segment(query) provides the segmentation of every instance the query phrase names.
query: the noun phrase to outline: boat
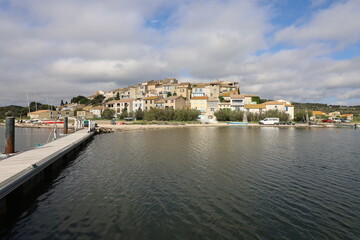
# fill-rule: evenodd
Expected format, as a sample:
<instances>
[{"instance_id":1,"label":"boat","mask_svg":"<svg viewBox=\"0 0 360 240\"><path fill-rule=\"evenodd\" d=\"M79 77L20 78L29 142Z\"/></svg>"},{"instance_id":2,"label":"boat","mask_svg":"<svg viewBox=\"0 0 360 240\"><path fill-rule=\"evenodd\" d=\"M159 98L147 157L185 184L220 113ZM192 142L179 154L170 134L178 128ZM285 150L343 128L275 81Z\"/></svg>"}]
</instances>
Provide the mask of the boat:
<instances>
[{"instance_id":1,"label":"boat","mask_svg":"<svg viewBox=\"0 0 360 240\"><path fill-rule=\"evenodd\" d=\"M228 122L229 125L248 125L248 122Z\"/></svg>"}]
</instances>

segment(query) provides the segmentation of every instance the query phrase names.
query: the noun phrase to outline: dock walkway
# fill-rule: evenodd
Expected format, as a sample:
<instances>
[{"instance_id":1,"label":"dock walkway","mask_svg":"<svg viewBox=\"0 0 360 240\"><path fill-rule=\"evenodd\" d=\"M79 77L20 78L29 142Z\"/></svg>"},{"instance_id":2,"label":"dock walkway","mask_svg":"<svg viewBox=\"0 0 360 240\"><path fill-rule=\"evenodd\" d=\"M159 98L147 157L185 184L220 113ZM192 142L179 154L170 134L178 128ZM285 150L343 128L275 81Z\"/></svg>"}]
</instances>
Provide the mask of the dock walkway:
<instances>
[{"instance_id":1,"label":"dock walkway","mask_svg":"<svg viewBox=\"0 0 360 240\"><path fill-rule=\"evenodd\" d=\"M0 161L0 200L12 191L60 158L80 145L94 134L93 131L89 133L87 129L83 129L59 139L48 143L35 149L20 153Z\"/></svg>"}]
</instances>

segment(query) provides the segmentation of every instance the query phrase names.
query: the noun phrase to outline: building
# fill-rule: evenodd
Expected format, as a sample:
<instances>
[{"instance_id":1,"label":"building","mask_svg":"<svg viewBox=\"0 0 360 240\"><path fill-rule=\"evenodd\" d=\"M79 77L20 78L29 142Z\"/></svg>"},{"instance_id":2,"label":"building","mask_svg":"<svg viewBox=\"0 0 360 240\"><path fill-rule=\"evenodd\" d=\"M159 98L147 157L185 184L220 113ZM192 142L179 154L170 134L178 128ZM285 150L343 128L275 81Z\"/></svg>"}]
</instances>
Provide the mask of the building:
<instances>
[{"instance_id":1,"label":"building","mask_svg":"<svg viewBox=\"0 0 360 240\"><path fill-rule=\"evenodd\" d=\"M220 102L218 98L212 98L207 100L207 106L206 111L205 118L209 119L213 119L215 120L216 118L214 114L214 113L220 109L219 106Z\"/></svg>"},{"instance_id":2,"label":"building","mask_svg":"<svg viewBox=\"0 0 360 240\"><path fill-rule=\"evenodd\" d=\"M109 108L114 110L115 111L115 115L119 115L124 111L126 110L129 113L133 111L133 103L134 99L122 99L120 100L115 100L107 102L106 105Z\"/></svg>"},{"instance_id":3,"label":"building","mask_svg":"<svg viewBox=\"0 0 360 240\"><path fill-rule=\"evenodd\" d=\"M230 96L230 104L231 110L242 111L244 110L244 103L245 105L244 96L242 95L235 95L235 94Z\"/></svg>"},{"instance_id":4,"label":"building","mask_svg":"<svg viewBox=\"0 0 360 240\"><path fill-rule=\"evenodd\" d=\"M155 102L161 99L163 97L157 96L151 96L153 97L148 97L142 98L144 109L145 110L150 110L150 108L155 108L156 106Z\"/></svg>"},{"instance_id":5,"label":"building","mask_svg":"<svg viewBox=\"0 0 360 240\"><path fill-rule=\"evenodd\" d=\"M155 108L162 108L160 109L165 108L165 99L162 98L155 101Z\"/></svg>"},{"instance_id":6,"label":"building","mask_svg":"<svg viewBox=\"0 0 360 240\"><path fill-rule=\"evenodd\" d=\"M264 104L266 107L266 111L272 110L276 110L287 113L289 115L289 119L291 120L294 119L294 106L292 105L287 104L284 102L272 101L268 101L270 102L265 102Z\"/></svg>"},{"instance_id":7,"label":"building","mask_svg":"<svg viewBox=\"0 0 360 240\"><path fill-rule=\"evenodd\" d=\"M182 83L178 85L176 90L176 94L177 96L181 96L188 100L190 99L191 95L191 87L190 83Z\"/></svg>"},{"instance_id":8,"label":"building","mask_svg":"<svg viewBox=\"0 0 360 240\"><path fill-rule=\"evenodd\" d=\"M133 107L132 108L134 112L138 111L139 107L141 110L144 110L144 106L143 101L141 98L136 98L138 99L134 99L133 103Z\"/></svg>"},{"instance_id":9,"label":"building","mask_svg":"<svg viewBox=\"0 0 360 240\"><path fill-rule=\"evenodd\" d=\"M167 108L180 109L185 108L185 105L186 101L184 97L180 96L173 96L165 98L165 100L164 107Z\"/></svg>"},{"instance_id":10,"label":"building","mask_svg":"<svg viewBox=\"0 0 360 240\"><path fill-rule=\"evenodd\" d=\"M250 113L259 114L264 113L262 112L266 111L266 105L264 104L246 104L244 105L245 111L246 111Z\"/></svg>"},{"instance_id":11,"label":"building","mask_svg":"<svg viewBox=\"0 0 360 240\"><path fill-rule=\"evenodd\" d=\"M37 111L28 113L27 116L31 118L29 119L47 120L59 118L68 117L73 117L74 115L74 111L62 111L44 110L39 110Z\"/></svg>"},{"instance_id":12,"label":"building","mask_svg":"<svg viewBox=\"0 0 360 240\"><path fill-rule=\"evenodd\" d=\"M203 96L199 97L194 97L190 100L191 104L191 109L199 110L203 113L205 113L207 108L207 103L208 97L206 96Z\"/></svg>"},{"instance_id":13,"label":"building","mask_svg":"<svg viewBox=\"0 0 360 240\"><path fill-rule=\"evenodd\" d=\"M77 111L76 113L76 117L79 118L83 119L94 118L94 114L88 111Z\"/></svg>"}]
</instances>

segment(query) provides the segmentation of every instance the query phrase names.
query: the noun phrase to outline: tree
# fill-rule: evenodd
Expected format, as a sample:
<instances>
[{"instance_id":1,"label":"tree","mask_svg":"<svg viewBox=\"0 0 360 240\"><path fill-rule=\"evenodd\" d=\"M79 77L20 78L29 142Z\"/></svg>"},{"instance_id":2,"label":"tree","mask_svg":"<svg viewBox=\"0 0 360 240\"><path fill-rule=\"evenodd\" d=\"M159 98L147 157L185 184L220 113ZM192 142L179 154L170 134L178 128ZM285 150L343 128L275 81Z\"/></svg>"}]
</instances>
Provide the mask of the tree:
<instances>
[{"instance_id":1,"label":"tree","mask_svg":"<svg viewBox=\"0 0 360 240\"><path fill-rule=\"evenodd\" d=\"M69 103L66 101L65 104L66 105Z\"/></svg>"},{"instance_id":2,"label":"tree","mask_svg":"<svg viewBox=\"0 0 360 240\"><path fill-rule=\"evenodd\" d=\"M129 115L127 111L127 107L125 107L122 111L119 117L121 119L123 119L129 116Z\"/></svg>"},{"instance_id":3,"label":"tree","mask_svg":"<svg viewBox=\"0 0 360 240\"><path fill-rule=\"evenodd\" d=\"M177 96L177 93L175 92L174 91L173 96Z\"/></svg>"},{"instance_id":4,"label":"tree","mask_svg":"<svg viewBox=\"0 0 360 240\"><path fill-rule=\"evenodd\" d=\"M167 92L167 97L168 97L172 96L171 92Z\"/></svg>"},{"instance_id":5,"label":"tree","mask_svg":"<svg viewBox=\"0 0 360 240\"><path fill-rule=\"evenodd\" d=\"M120 93L118 91L115 98L115 100L120 100Z\"/></svg>"},{"instance_id":6,"label":"tree","mask_svg":"<svg viewBox=\"0 0 360 240\"><path fill-rule=\"evenodd\" d=\"M64 104L64 101L62 99L60 105L61 106L65 105Z\"/></svg>"},{"instance_id":7,"label":"tree","mask_svg":"<svg viewBox=\"0 0 360 240\"><path fill-rule=\"evenodd\" d=\"M102 105L103 101L105 98L105 96L101 94L99 94L90 101L90 104L95 106Z\"/></svg>"},{"instance_id":8,"label":"tree","mask_svg":"<svg viewBox=\"0 0 360 240\"><path fill-rule=\"evenodd\" d=\"M77 97L73 97L70 102L73 103L85 104L86 105L90 103L90 100L84 96L78 95Z\"/></svg>"},{"instance_id":9,"label":"tree","mask_svg":"<svg viewBox=\"0 0 360 240\"><path fill-rule=\"evenodd\" d=\"M139 107L135 114L136 121L137 120L143 120L144 118L144 111Z\"/></svg>"},{"instance_id":10,"label":"tree","mask_svg":"<svg viewBox=\"0 0 360 240\"><path fill-rule=\"evenodd\" d=\"M105 119L112 119L114 117L115 113L116 112L112 109L105 109L102 113L102 118Z\"/></svg>"},{"instance_id":11,"label":"tree","mask_svg":"<svg viewBox=\"0 0 360 240\"><path fill-rule=\"evenodd\" d=\"M218 97L218 98L220 102L224 102L224 98L221 96Z\"/></svg>"}]
</instances>

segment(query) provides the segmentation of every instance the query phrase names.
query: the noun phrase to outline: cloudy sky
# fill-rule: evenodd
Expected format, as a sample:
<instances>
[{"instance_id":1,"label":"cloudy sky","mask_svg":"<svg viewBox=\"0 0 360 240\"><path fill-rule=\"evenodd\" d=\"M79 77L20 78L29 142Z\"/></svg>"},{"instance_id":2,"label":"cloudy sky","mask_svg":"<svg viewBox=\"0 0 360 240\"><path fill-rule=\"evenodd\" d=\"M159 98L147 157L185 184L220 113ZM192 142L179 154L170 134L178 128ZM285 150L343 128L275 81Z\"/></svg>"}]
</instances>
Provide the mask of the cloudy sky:
<instances>
[{"instance_id":1,"label":"cloudy sky","mask_svg":"<svg viewBox=\"0 0 360 240\"><path fill-rule=\"evenodd\" d=\"M156 80L174 76L181 81L202 82L218 79L239 81L243 94L257 94L264 98L283 98L295 101L335 104L360 105L360 0L300 0L159 0L0 0L0 106L11 104L26 105L26 92L33 101L35 91L39 101L59 104L60 99L69 100L72 96L83 95L87 96L100 89L109 90L148 80Z\"/></svg>"}]
</instances>

